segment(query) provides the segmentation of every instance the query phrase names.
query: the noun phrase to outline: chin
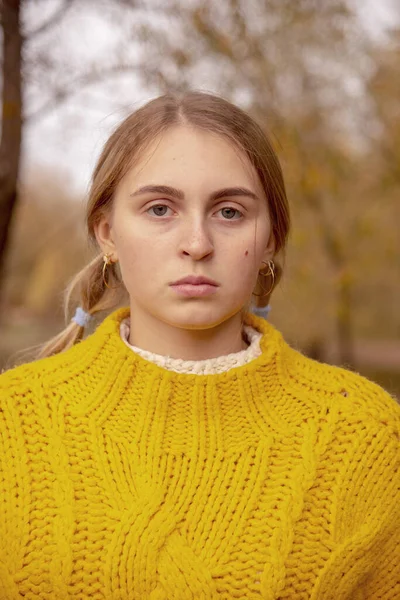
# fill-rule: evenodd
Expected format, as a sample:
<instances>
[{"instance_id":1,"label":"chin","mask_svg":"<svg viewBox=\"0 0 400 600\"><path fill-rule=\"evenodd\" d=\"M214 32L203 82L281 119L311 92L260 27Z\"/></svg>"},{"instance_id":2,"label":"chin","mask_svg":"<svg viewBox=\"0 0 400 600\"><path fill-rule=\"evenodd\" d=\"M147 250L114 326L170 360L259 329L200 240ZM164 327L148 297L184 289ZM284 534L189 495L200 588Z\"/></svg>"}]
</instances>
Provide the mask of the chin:
<instances>
[{"instance_id":1,"label":"chin","mask_svg":"<svg viewBox=\"0 0 400 600\"><path fill-rule=\"evenodd\" d=\"M201 330L210 329L217 326L231 318L240 312L241 306L234 309L230 307L224 309L220 307L208 307L194 306L186 308L186 310L181 307L177 315L166 315L162 320L172 326L179 328L193 330Z\"/></svg>"}]
</instances>

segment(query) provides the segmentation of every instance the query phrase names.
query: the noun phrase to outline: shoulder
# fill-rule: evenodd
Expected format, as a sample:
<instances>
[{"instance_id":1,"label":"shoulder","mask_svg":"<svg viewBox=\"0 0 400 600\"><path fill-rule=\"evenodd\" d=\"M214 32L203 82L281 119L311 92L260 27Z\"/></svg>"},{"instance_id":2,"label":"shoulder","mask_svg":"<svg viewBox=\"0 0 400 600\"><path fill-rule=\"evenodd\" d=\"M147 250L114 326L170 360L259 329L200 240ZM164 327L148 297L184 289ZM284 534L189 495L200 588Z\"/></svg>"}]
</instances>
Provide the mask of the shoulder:
<instances>
[{"instance_id":1,"label":"shoulder","mask_svg":"<svg viewBox=\"0 0 400 600\"><path fill-rule=\"evenodd\" d=\"M283 368L287 379L295 389L311 393L315 396L326 398L344 416L359 418L385 425L389 424L399 435L400 431L400 405L397 399L379 385L357 372L342 367L319 362L306 356L299 351L287 345L283 364Z\"/></svg>"},{"instance_id":2,"label":"shoulder","mask_svg":"<svg viewBox=\"0 0 400 600\"><path fill-rule=\"evenodd\" d=\"M4 418L16 419L18 415L28 412L36 411L35 406L39 405L45 389L52 386L52 375L57 371L60 361L55 361L53 357L38 360L34 362L23 364L4 372L0 376L0 413L2 413Z\"/></svg>"},{"instance_id":3,"label":"shoulder","mask_svg":"<svg viewBox=\"0 0 400 600\"><path fill-rule=\"evenodd\" d=\"M269 342L273 350L280 387L311 405L318 411L322 406L337 413L339 418L359 420L364 419L382 423L389 422L400 431L400 404L396 399L380 386L359 373L346 368L321 362L306 356L285 339L282 333L270 323L257 316L246 314L247 323L253 326L263 334L261 345L265 350Z\"/></svg>"},{"instance_id":4,"label":"shoulder","mask_svg":"<svg viewBox=\"0 0 400 600\"><path fill-rule=\"evenodd\" d=\"M0 374L0 399L7 395L20 392L22 395L32 387L32 383L37 379L41 371L40 364L48 359L44 359L42 360L32 363L28 363L13 367L9 370L5 371Z\"/></svg>"},{"instance_id":5,"label":"shoulder","mask_svg":"<svg viewBox=\"0 0 400 600\"><path fill-rule=\"evenodd\" d=\"M70 349L58 355L49 357L22 364L11 368L5 371L0 374L0 390L3 391L21 387L22 388L33 383L39 379L44 379L50 375L55 369L59 369L70 351Z\"/></svg>"},{"instance_id":6,"label":"shoulder","mask_svg":"<svg viewBox=\"0 0 400 600\"><path fill-rule=\"evenodd\" d=\"M17 366L5 372L0 375L0 439L3 434L4 439L20 439L28 435L35 437L39 431L42 437L48 435L54 421L54 416L60 412L73 410L79 401L78 394L74 394L72 387L76 385L81 385L80 366L84 361L86 353L86 345L84 341L69 349L56 355Z\"/></svg>"},{"instance_id":7,"label":"shoulder","mask_svg":"<svg viewBox=\"0 0 400 600\"><path fill-rule=\"evenodd\" d=\"M28 397L36 403L42 399L45 404L50 396L54 398L61 394L69 396L70 388L76 387L78 382L84 387L86 382L90 387L92 383L92 372L101 373L106 370L111 356L116 356L116 360L124 360L124 353L130 353L120 338L119 329L119 321L126 313L127 309L119 309L110 315L99 324L95 330L84 339L63 352L52 356L14 367L0 375L0 407L8 400L14 404L20 401L25 402Z\"/></svg>"},{"instance_id":8,"label":"shoulder","mask_svg":"<svg viewBox=\"0 0 400 600\"><path fill-rule=\"evenodd\" d=\"M44 391L55 388L61 383L73 378L79 369L79 365L82 360L82 356L86 355L86 341L82 341L77 345L58 354L53 356L37 360L14 367L0 374L0 406L4 405L7 399L15 404L19 402L25 402L28 397L31 401L43 395Z\"/></svg>"}]
</instances>

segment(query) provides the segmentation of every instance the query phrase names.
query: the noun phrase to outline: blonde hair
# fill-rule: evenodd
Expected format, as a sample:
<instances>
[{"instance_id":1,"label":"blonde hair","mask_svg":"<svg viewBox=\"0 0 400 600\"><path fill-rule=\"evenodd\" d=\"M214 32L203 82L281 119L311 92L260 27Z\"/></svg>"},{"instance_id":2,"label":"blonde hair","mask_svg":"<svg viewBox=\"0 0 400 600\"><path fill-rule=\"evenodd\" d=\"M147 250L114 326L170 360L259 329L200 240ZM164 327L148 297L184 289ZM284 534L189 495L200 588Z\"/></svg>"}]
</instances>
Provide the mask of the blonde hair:
<instances>
[{"instance_id":1,"label":"blonde hair","mask_svg":"<svg viewBox=\"0 0 400 600\"><path fill-rule=\"evenodd\" d=\"M282 172L279 161L267 136L253 119L239 108L219 96L197 91L189 91L180 95L166 94L149 102L126 118L113 133L105 144L93 173L86 211L86 224L90 240L97 245L94 231L99 219L110 210L116 188L140 154L155 138L174 125L187 124L221 135L242 150L256 170L267 199L272 233L275 243L275 255L285 250L290 226L289 209ZM83 337L84 329L74 321L70 321L73 301L77 297L82 308L91 315L117 306L126 290L113 265L108 268L107 276L110 287L106 286L103 280L103 258L101 253L75 276L66 290L64 303L67 326L62 332L41 347L38 358L49 356L69 348ZM270 290L268 294L256 297L255 306L264 306L268 304L271 293L281 277L282 269L274 257L275 277L260 275L254 294L262 294L264 290Z\"/></svg>"}]
</instances>

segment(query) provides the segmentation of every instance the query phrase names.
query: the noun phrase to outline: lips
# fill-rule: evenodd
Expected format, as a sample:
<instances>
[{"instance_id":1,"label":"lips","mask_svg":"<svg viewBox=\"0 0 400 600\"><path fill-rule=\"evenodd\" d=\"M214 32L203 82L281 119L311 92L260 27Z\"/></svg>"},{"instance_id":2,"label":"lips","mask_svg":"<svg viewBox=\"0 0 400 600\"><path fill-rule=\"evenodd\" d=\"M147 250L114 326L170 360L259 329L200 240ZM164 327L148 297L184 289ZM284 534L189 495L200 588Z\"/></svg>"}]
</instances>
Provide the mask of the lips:
<instances>
[{"instance_id":1,"label":"lips","mask_svg":"<svg viewBox=\"0 0 400 600\"><path fill-rule=\"evenodd\" d=\"M215 281L211 279L201 276L192 276L192 275L183 278L172 283L169 285L181 285L185 284L196 285L208 284L209 285L218 286L219 284Z\"/></svg>"}]
</instances>

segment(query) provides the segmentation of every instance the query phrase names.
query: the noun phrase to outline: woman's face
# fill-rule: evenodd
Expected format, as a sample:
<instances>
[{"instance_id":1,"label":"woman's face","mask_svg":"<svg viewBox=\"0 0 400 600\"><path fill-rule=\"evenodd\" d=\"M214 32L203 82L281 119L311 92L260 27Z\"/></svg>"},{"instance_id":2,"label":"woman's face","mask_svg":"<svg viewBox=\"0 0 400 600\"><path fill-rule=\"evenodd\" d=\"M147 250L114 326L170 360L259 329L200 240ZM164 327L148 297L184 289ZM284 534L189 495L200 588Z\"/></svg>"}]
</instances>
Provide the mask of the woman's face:
<instances>
[{"instance_id":1,"label":"woman's face","mask_svg":"<svg viewBox=\"0 0 400 600\"><path fill-rule=\"evenodd\" d=\"M204 329L219 325L240 311L249 301L256 282L259 270L266 267L261 263L272 258L274 249L266 199L255 171L246 156L223 137L188 126L177 126L170 129L152 143L117 187L111 213L103 218L96 228L96 236L104 253L110 253L114 261L118 260L123 280L130 297L131 310L176 327L190 329ZM202 276L213 280L218 284L209 288L177 288L170 284L189 275Z\"/></svg>"}]
</instances>

